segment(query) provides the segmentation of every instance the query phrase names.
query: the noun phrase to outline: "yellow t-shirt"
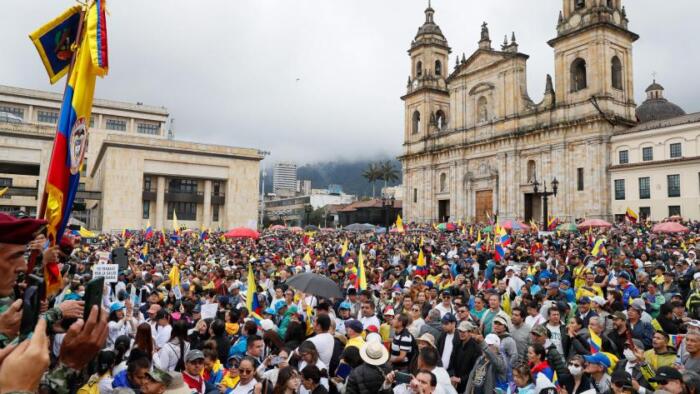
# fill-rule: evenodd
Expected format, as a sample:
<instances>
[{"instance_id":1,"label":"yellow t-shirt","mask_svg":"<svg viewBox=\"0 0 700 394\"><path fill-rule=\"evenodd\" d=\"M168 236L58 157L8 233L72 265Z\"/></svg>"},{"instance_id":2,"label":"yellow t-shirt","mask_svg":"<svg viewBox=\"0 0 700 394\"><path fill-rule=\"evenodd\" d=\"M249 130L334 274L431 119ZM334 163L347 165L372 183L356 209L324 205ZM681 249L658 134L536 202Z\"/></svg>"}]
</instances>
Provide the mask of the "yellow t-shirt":
<instances>
[{"instance_id":1,"label":"yellow t-shirt","mask_svg":"<svg viewBox=\"0 0 700 394\"><path fill-rule=\"evenodd\" d=\"M359 349L365 344L365 340L360 336L359 336L352 338L348 339L348 340L345 347L355 346Z\"/></svg>"}]
</instances>

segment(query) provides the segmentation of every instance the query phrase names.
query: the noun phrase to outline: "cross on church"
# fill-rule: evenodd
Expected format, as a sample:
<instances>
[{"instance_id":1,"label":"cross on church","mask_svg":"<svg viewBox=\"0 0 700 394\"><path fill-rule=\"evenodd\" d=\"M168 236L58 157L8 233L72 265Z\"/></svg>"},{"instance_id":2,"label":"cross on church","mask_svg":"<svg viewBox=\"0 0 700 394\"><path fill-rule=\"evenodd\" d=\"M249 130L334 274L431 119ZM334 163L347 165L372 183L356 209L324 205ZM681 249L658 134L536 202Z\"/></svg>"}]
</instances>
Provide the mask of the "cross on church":
<instances>
[{"instance_id":1,"label":"cross on church","mask_svg":"<svg viewBox=\"0 0 700 394\"><path fill-rule=\"evenodd\" d=\"M655 72L654 70L652 73L653 80L655 81L657 74L656 70Z\"/></svg>"}]
</instances>

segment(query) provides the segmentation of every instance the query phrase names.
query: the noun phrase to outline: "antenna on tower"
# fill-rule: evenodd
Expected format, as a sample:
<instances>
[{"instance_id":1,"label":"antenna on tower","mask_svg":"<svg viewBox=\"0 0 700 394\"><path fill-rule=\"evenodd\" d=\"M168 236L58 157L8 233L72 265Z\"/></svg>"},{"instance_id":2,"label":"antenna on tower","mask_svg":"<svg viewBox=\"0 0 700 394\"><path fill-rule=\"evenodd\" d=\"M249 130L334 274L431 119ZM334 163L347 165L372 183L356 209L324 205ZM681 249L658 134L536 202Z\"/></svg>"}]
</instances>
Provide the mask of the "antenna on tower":
<instances>
[{"instance_id":1,"label":"antenna on tower","mask_svg":"<svg viewBox=\"0 0 700 394\"><path fill-rule=\"evenodd\" d=\"M174 132L175 126L174 128L175 122L175 118L171 118L170 122L170 126L168 132L168 136L166 137L170 140L173 140L174 138Z\"/></svg>"}]
</instances>

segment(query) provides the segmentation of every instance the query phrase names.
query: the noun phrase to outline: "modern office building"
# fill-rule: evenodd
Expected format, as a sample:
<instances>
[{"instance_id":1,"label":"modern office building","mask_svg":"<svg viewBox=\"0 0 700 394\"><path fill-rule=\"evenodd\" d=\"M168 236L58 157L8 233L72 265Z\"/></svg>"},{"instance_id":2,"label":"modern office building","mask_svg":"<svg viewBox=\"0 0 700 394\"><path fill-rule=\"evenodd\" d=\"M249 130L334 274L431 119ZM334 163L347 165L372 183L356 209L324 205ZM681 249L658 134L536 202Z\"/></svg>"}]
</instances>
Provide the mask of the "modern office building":
<instances>
[{"instance_id":1,"label":"modern office building","mask_svg":"<svg viewBox=\"0 0 700 394\"><path fill-rule=\"evenodd\" d=\"M273 193L280 197L291 197L295 195L297 191L297 166L295 163L281 162L275 164L273 168Z\"/></svg>"},{"instance_id":2,"label":"modern office building","mask_svg":"<svg viewBox=\"0 0 700 394\"><path fill-rule=\"evenodd\" d=\"M174 211L179 225L194 228L228 228L236 226L255 227L258 209L259 165L262 155L255 149L232 147L175 140L167 137L168 111L162 107L95 99L90 121L89 141L73 216L94 230L111 231L144 228L149 221L156 229L171 229ZM34 216L40 205L62 99L60 94L0 85L0 187L9 186L9 190L0 200L0 211L24 211Z\"/></svg>"}]
</instances>

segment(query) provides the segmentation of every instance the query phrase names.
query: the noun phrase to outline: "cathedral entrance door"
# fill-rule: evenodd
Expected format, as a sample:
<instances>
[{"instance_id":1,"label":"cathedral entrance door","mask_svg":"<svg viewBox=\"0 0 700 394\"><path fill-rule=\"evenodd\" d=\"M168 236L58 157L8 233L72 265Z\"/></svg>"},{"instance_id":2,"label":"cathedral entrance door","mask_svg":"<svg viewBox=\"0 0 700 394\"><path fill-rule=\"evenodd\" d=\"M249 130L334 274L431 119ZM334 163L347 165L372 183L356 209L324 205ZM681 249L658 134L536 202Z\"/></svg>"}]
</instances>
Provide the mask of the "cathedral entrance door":
<instances>
[{"instance_id":1,"label":"cathedral entrance door","mask_svg":"<svg viewBox=\"0 0 700 394\"><path fill-rule=\"evenodd\" d=\"M475 217L477 222L482 222L482 223L487 221L487 213L492 216L493 208L493 190L483 190L481 191L475 191Z\"/></svg>"},{"instance_id":2,"label":"cathedral entrance door","mask_svg":"<svg viewBox=\"0 0 700 394\"><path fill-rule=\"evenodd\" d=\"M524 219L526 223L532 220L536 222L541 218L541 198L532 193L524 193Z\"/></svg>"},{"instance_id":3,"label":"cathedral entrance door","mask_svg":"<svg viewBox=\"0 0 700 394\"><path fill-rule=\"evenodd\" d=\"M449 220L450 212L450 200L439 200L438 203L439 221L442 223L446 222Z\"/></svg>"}]
</instances>

